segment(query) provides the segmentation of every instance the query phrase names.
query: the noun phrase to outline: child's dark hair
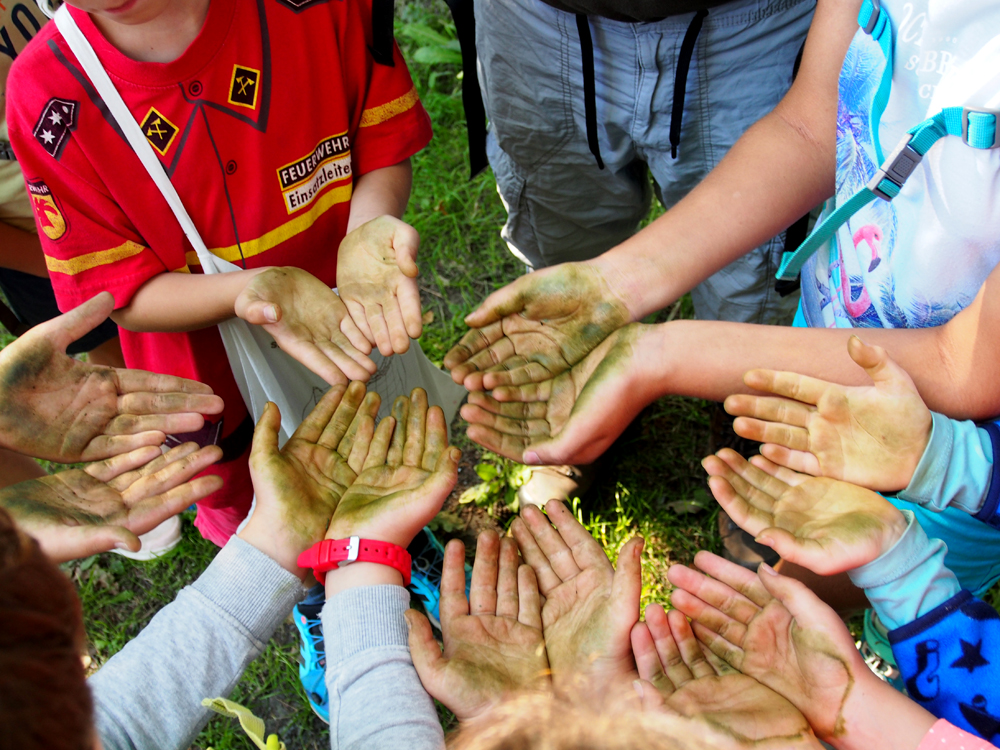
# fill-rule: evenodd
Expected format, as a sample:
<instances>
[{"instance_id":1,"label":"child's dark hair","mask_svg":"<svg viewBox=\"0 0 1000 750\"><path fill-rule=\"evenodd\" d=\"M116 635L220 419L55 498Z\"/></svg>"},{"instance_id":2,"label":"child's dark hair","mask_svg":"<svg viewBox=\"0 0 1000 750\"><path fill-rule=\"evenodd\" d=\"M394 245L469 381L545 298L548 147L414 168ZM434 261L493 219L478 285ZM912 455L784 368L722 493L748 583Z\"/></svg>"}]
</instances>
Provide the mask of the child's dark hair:
<instances>
[{"instance_id":1,"label":"child's dark hair","mask_svg":"<svg viewBox=\"0 0 1000 750\"><path fill-rule=\"evenodd\" d=\"M93 706L81 657L84 640L80 603L72 583L42 552L36 541L19 530L10 516L0 508L0 724L4 746L24 750L90 750L93 746Z\"/></svg>"}]
</instances>

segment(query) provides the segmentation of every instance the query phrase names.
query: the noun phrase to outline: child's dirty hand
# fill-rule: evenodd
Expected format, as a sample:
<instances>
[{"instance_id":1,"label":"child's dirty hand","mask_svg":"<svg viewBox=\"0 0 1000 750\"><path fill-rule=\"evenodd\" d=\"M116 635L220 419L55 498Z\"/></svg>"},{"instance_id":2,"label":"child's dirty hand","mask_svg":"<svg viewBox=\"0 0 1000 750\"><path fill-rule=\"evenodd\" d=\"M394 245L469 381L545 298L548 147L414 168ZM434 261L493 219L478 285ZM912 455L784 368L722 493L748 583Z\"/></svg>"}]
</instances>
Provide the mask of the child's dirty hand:
<instances>
[{"instance_id":1,"label":"child's dirty hand","mask_svg":"<svg viewBox=\"0 0 1000 750\"><path fill-rule=\"evenodd\" d=\"M759 456L748 462L732 449L722 449L718 454L704 458L703 465L710 476L709 485L714 496L736 524L756 537L756 541L772 548L783 558L821 575L830 575L850 570L873 561L893 546L906 530L907 522L902 513L877 493L845 482L799 474Z\"/></svg>"},{"instance_id":2,"label":"child's dirty hand","mask_svg":"<svg viewBox=\"0 0 1000 750\"><path fill-rule=\"evenodd\" d=\"M490 529L479 534L469 597L465 595L464 543L453 539L446 548L441 583L440 615L444 650L436 643L427 617L411 609L406 615L410 628L410 648L415 668L427 692L450 710L463 722L475 718L507 697L528 690L543 690L549 685L548 664L542 630L540 595L532 567L520 563L516 541L500 537Z\"/></svg>"},{"instance_id":3,"label":"child's dirty hand","mask_svg":"<svg viewBox=\"0 0 1000 750\"><path fill-rule=\"evenodd\" d=\"M62 315L32 328L0 352L0 446L29 456L65 463L99 460L126 453L145 446L160 446L167 435L198 431L204 424L204 415L220 414L224 404L209 386L191 380L139 370L98 367L66 355L66 347L105 321L115 306L111 294L104 292Z\"/></svg>"},{"instance_id":4,"label":"child's dirty hand","mask_svg":"<svg viewBox=\"0 0 1000 750\"><path fill-rule=\"evenodd\" d=\"M235 305L235 314L250 323L261 326L273 337L280 348L332 385L346 385L349 380L367 381L376 370L376 366L367 355L372 347L354 323L345 305L333 290L307 271L293 267L277 267L268 269L254 276L238 296Z\"/></svg>"},{"instance_id":5,"label":"child's dirty hand","mask_svg":"<svg viewBox=\"0 0 1000 750\"><path fill-rule=\"evenodd\" d=\"M527 505L510 527L524 559L533 569L544 601L541 612L543 632L554 685L558 690L611 691L626 689L637 676L630 640L630 632L639 619L639 605L642 587L640 557L644 541L639 536L626 543L618 555L617 570L610 562L601 545L581 524L564 504L552 499L545 507L548 517L533 505Z\"/></svg>"},{"instance_id":6,"label":"child's dirty hand","mask_svg":"<svg viewBox=\"0 0 1000 750\"><path fill-rule=\"evenodd\" d=\"M428 408L426 391L416 387L408 398L402 395L395 400L391 415L380 421L358 477L339 501L325 538L338 539L354 536L392 543L405 548L422 528L438 513L457 480L457 470L461 452L447 444L447 431L442 410L437 406ZM354 566L327 573L327 590L342 572Z\"/></svg>"},{"instance_id":7,"label":"child's dirty hand","mask_svg":"<svg viewBox=\"0 0 1000 750\"><path fill-rule=\"evenodd\" d=\"M337 261L337 276L338 290L355 323L367 340L385 356L407 351L411 339L418 339L422 332L422 318L420 298L416 279L418 274L416 259L419 246L419 235L414 228L393 216L383 215L369 221L348 234L339 247Z\"/></svg>"},{"instance_id":8,"label":"child's dirty hand","mask_svg":"<svg viewBox=\"0 0 1000 750\"><path fill-rule=\"evenodd\" d=\"M639 675L643 682L636 685L645 710L663 710L700 720L728 735L743 738L749 746L780 738L783 748L820 748L805 717L791 702L752 677L742 674L717 656L703 650L684 614L676 610L666 613L660 605L650 605L646 610L645 621L637 623L632 629L631 640Z\"/></svg>"},{"instance_id":9,"label":"child's dirty hand","mask_svg":"<svg viewBox=\"0 0 1000 750\"><path fill-rule=\"evenodd\" d=\"M753 369L745 374L745 384L756 390L774 393L777 397L734 395L726 399L725 409L736 417L733 428L740 436L765 443L760 452L774 462L800 472L847 481L881 492L901 491L908 485L929 441L932 418L909 375L890 359L884 349L864 344L856 335L847 342L850 357L868 373L873 382L870 386L848 387L792 373Z\"/></svg>"},{"instance_id":10,"label":"child's dirty hand","mask_svg":"<svg viewBox=\"0 0 1000 750\"><path fill-rule=\"evenodd\" d=\"M378 393L366 393L363 383L353 382L346 388L336 385L328 391L279 451L278 434L281 420L278 408L273 402L267 404L255 430L250 459L250 469L257 503L253 515L239 536L270 556L292 573L304 578L306 571L297 566L297 557L309 547L322 540L339 501L361 470L375 431L374 418L380 406Z\"/></svg>"},{"instance_id":11,"label":"child's dirty hand","mask_svg":"<svg viewBox=\"0 0 1000 750\"><path fill-rule=\"evenodd\" d=\"M567 263L524 275L488 297L464 321L472 328L446 355L444 363L455 381L471 391L491 390L501 386L517 386L550 380L574 366L614 331L630 322L631 315L624 301L613 292L600 270L588 263Z\"/></svg>"},{"instance_id":12,"label":"child's dirty hand","mask_svg":"<svg viewBox=\"0 0 1000 750\"><path fill-rule=\"evenodd\" d=\"M667 575L674 588L671 598L672 607L691 618L694 634L717 657L781 695L802 712L819 738L840 748L870 748L874 738L882 734L886 715L894 716L899 735L911 731L920 739L935 721L934 717L875 676L864 662L840 616L799 581L777 574L764 563L757 574L704 550L696 555L693 568L674 564ZM906 747L906 737L892 747ZM871 711L871 705L878 705L883 713ZM900 721L905 718L905 732Z\"/></svg>"},{"instance_id":13,"label":"child's dirty hand","mask_svg":"<svg viewBox=\"0 0 1000 750\"><path fill-rule=\"evenodd\" d=\"M23 530L37 539L43 551L57 563L105 552L114 548L140 551L139 537L222 486L222 479L215 475L193 478L222 457L222 450L216 446L199 447L196 443L184 443L163 454L157 446L147 446L88 466L18 483L0 490L0 506L9 512Z\"/></svg>"},{"instance_id":14,"label":"child's dirty hand","mask_svg":"<svg viewBox=\"0 0 1000 750\"><path fill-rule=\"evenodd\" d=\"M479 391L470 393L467 404L461 407L461 416L469 422L468 437L491 451L526 464L587 464L597 459L655 396L647 392L656 381L643 373L649 357L641 351L642 337L652 326L631 324L614 332L580 362L562 374L540 383L498 387L489 395Z\"/></svg>"}]
</instances>

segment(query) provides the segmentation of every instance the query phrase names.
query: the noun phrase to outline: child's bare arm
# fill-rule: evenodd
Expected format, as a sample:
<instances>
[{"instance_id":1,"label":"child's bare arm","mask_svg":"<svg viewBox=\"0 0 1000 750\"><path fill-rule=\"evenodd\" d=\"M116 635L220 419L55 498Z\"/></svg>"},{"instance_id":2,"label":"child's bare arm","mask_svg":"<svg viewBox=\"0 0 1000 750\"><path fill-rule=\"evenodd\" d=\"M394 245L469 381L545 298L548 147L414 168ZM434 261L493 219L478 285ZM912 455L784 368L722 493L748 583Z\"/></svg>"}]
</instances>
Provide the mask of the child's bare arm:
<instances>
[{"instance_id":1,"label":"child's bare arm","mask_svg":"<svg viewBox=\"0 0 1000 750\"><path fill-rule=\"evenodd\" d=\"M524 444L518 447L524 463L562 464L595 459L649 402L666 395L678 395L722 401L733 393L747 393L744 372L754 368L783 370L850 385L864 385L867 376L844 352L852 330L766 326L716 321L679 320L653 326L643 326L628 348L596 349L569 374L574 384L567 403L560 406L558 424L550 424L544 435L528 429L539 415L551 415L551 395L567 396L553 385L557 378L542 383L495 389L506 403L485 408L507 418L498 426L493 414L478 414L467 407L462 411L466 419L518 437ZM1000 379L995 377L995 364L1000 358L1000 337L993 334L1000 326L1000 270L994 269L971 304L941 327L921 329L865 329L867 342L882 347L912 378L921 397L929 408L954 419L988 419L1000 414Z\"/></svg>"},{"instance_id":2,"label":"child's bare arm","mask_svg":"<svg viewBox=\"0 0 1000 750\"><path fill-rule=\"evenodd\" d=\"M350 379L367 380L376 367L366 355L371 349L337 295L312 274L294 267L272 267L228 273L205 275L166 273L153 277L137 291L129 305L111 315L122 328L138 331L182 331L207 327L237 316L268 331L282 349L332 384L344 384Z\"/></svg>"},{"instance_id":3,"label":"child's bare arm","mask_svg":"<svg viewBox=\"0 0 1000 750\"><path fill-rule=\"evenodd\" d=\"M422 331L421 306L416 279L418 272L416 260L420 237L412 227L400 220L408 200L412 179L411 165L408 159L401 163L364 174L355 183L347 234L338 250L337 282L339 291L354 321L370 343L377 346L384 356L407 351L411 338L418 338Z\"/></svg>"},{"instance_id":4,"label":"child's bare arm","mask_svg":"<svg viewBox=\"0 0 1000 750\"><path fill-rule=\"evenodd\" d=\"M47 277L48 273L43 252L37 236L0 221L0 267L16 270L36 276Z\"/></svg>"},{"instance_id":5,"label":"child's bare arm","mask_svg":"<svg viewBox=\"0 0 1000 750\"><path fill-rule=\"evenodd\" d=\"M485 335L468 337L445 358L455 378L472 391L551 378L575 364L624 322L618 322L621 308L635 321L674 302L703 280L785 228L833 193L835 176L837 87L840 68L857 26L858 1L819 1L805 46L801 66L793 86L774 110L745 132L713 171L686 197L649 226L597 258L582 264L562 264L524 276L489 297L465 320L470 327L483 330ZM559 363L558 350L574 354L556 370L533 368L524 362ZM586 279L588 296L582 302L573 291L580 278ZM614 307L615 315L596 314ZM589 337L578 336L577 331L590 331ZM574 345L562 345L567 337Z\"/></svg>"},{"instance_id":6,"label":"child's bare arm","mask_svg":"<svg viewBox=\"0 0 1000 750\"><path fill-rule=\"evenodd\" d=\"M253 277L267 270L267 267L222 274L163 273L153 277L137 291L128 305L114 311L111 318L122 327L137 332L190 331L215 325L235 316L235 300Z\"/></svg>"}]
</instances>

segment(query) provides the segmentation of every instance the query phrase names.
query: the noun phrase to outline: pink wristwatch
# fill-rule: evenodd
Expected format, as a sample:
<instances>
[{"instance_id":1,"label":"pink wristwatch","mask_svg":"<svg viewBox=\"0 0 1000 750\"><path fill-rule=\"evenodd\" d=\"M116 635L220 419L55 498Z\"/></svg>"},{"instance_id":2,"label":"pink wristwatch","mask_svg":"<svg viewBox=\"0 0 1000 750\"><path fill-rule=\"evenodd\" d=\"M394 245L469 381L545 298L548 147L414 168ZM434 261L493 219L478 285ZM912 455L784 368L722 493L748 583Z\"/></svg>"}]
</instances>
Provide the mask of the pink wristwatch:
<instances>
[{"instance_id":1,"label":"pink wristwatch","mask_svg":"<svg viewBox=\"0 0 1000 750\"><path fill-rule=\"evenodd\" d=\"M364 539L354 536L344 539L324 539L301 554L296 561L299 567L312 569L318 582L324 584L326 571L355 562L371 562L386 565L399 571L403 578L404 584L408 586L411 580L411 557L407 550L393 543Z\"/></svg>"}]
</instances>

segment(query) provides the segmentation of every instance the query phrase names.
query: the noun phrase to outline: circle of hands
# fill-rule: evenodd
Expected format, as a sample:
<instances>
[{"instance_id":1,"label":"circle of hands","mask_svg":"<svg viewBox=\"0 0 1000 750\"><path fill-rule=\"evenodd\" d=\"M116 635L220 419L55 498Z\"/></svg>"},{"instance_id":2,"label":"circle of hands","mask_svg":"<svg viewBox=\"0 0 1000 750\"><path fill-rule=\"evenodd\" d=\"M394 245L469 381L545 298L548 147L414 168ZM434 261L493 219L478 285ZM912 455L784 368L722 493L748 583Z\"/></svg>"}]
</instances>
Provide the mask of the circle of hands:
<instances>
[{"instance_id":1,"label":"circle of hands","mask_svg":"<svg viewBox=\"0 0 1000 750\"><path fill-rule=\"evenodd\" d=\"M651 604L640 622L642 539L632 539L618 551L616 566L568 508L554 500L544 510L526 506L506 539L485 531L478 541L468 595L462 542L448 543L441 585L441 648L423 614L407 613L414 664L426 690L467 723L517 692L544 690L632 701L644 710L686 716L738 745L809 746L839 736L870 694L885 687L867 670L840 618L803 585L762 565L757 575L703 551L690 567L672 566L673 611ZM254 434L250 466L259 505L240 536L304 578L296 558L320 539L359 535L405 546L437 513L456 482L459 451L448 446L443 414L420 388L395 400L390 416L375 424L380 398L349 378L366 379L373 367L366 355L375 344L383 354L404 351L419 330L414 239L404 223L375 220L345 238L341 262L383 279L382 289L345 282L344 301L310 275L274 268L255 276L237 302L239 316L265 326L280 345L335 385L280 450L278 407L268 404ZM59 462L95 463L0 490L0 504L56 559L66 560L118 547L138 550L138 536L221 486L218 477L197 475L221 457L221 449L187 443L160 453L165 434L197 431L223 404L206 386L174 377L91 366L65 355L66 346L108 317L114 302L106 293L24 335L1 352L0 446ZM714 495L733 520L787 560L826 575L865 565L886 551L907 531L908 518L875 492L905 489L928 442L932 418L908 375L883 352L852 336L847 352L872 380L871 386L846 387L790 373L750 370L744 381L765 396L734 395L725 402L739 434L765 443L751 462L726 450L704 460ZM528 275L491 296L466 320L473 329L446 355L445 366L472 392L463 411L472 439L499 453L528 463L587 461L602 453L648 400L632 376L649 327L631 323L626 303L613 295L600 274L587 264L567 264Z\"/></svg>"}]
</instances>

